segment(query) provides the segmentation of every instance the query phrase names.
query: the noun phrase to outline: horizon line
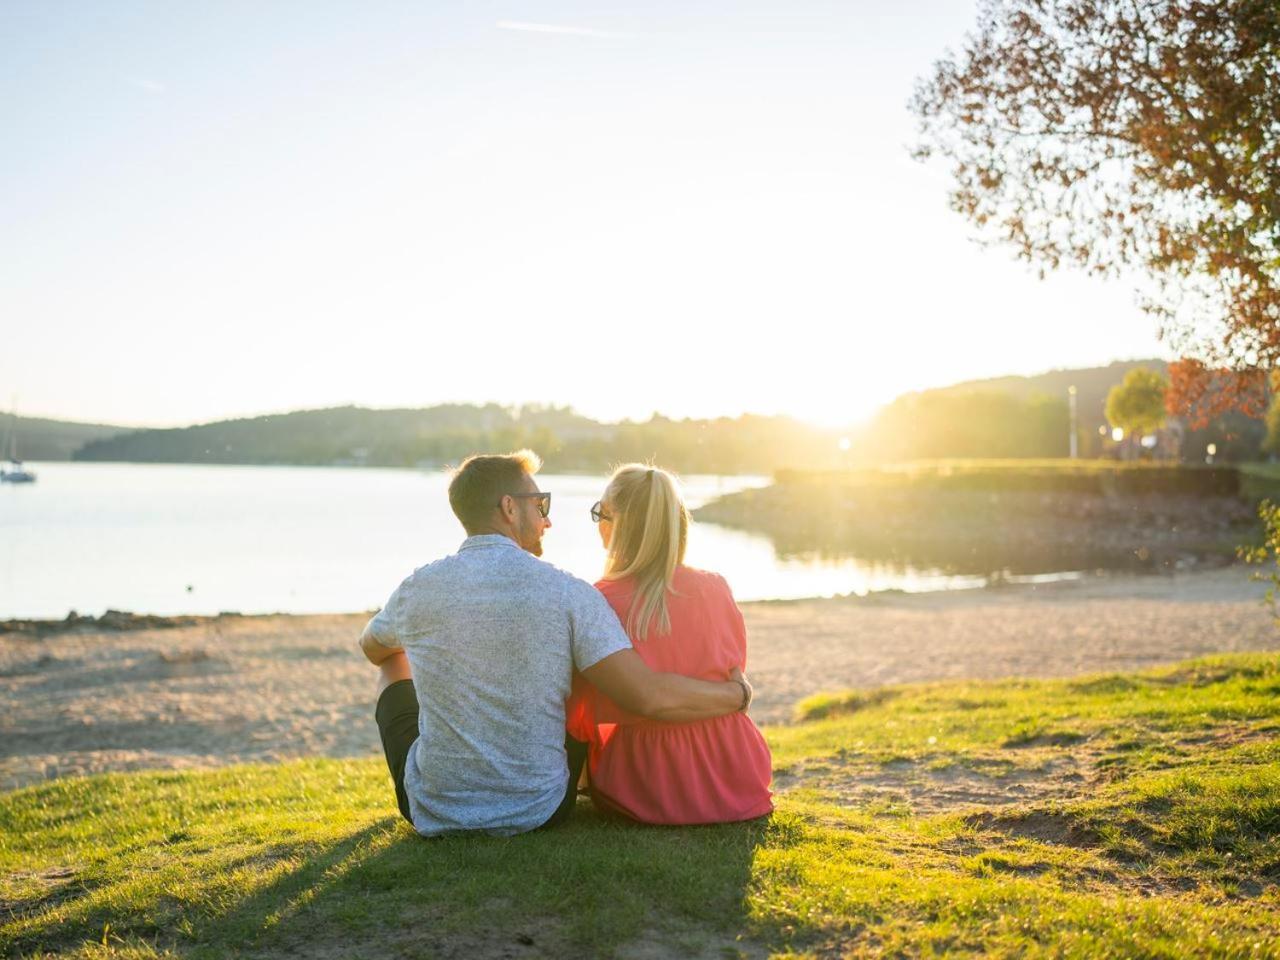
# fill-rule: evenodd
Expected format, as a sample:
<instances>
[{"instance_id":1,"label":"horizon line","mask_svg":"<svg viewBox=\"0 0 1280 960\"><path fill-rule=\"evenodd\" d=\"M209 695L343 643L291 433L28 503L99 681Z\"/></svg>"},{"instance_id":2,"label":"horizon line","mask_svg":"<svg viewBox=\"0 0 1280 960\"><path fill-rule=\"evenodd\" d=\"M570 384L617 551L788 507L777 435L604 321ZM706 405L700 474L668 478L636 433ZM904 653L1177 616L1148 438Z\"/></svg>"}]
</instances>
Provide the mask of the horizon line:
<instances>
[{"instance_id":1,"label":"horizon line","mask_svg":"<svg viewBox=\"0 0 1280 960\"><path fill-rule=\"evenodd\" d=\"M677 415L660 409L653 409L647 416L597 417L584 413L574 404L560 404L543 401L527 401L519 403L505 403L495 400L443 400L416 406L397 405L381 406L350 401L317 406L309 406L233 414L181 422L106 421L36 413L18 413L16 406L0 412L0 418L17 416L21 420L41 420L137 430L181 429L237 420L249 420L315 411L355 408L377 411L434 409L443 406L497 407L517 413L525 408L538 407L569 412L603 425L647 422L656 416L675 421L694 420L738 419L742 417L785 418L833 432L860 426L870 421L880 410L904 396L999 380L1036 378L1057 373L1105 369L1118 364L1151 362L1168 363L1164 358L1148 357L1115 358L1091 366L1057 367L1026 374L1014 373L968 379L945 384L902 390L891 397L871 405L867 412L838 424L784 411L766 412L741 410L704 416Z\"/></svg>"}]
</instances>

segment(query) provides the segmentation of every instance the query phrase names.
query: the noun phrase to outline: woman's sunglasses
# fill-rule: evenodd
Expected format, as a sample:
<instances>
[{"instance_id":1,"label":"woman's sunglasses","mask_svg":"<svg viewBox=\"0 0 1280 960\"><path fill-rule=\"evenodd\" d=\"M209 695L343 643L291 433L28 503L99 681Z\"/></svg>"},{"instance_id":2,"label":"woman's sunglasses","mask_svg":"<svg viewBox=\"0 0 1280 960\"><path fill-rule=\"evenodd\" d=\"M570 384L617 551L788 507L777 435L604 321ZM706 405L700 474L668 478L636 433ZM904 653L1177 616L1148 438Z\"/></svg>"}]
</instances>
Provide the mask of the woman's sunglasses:
<instances>
[{"instance_id":1,"label":"woman's sunglasses","mask_svg":"<svg viewBox=\"0 0 1280 960\"><path fill-rule=\"evenodd\" d=\"M548 518L551 506L551 492L537 492L535 493L521 493L509 494L509 496L518 499L537 499L537 508L539 513L542 518Z\"/></svg>"},{"instance_id":2,"label":"woman's sunglasses","mask_svg":"<svg viewBox=\"0 0 1280 960\"><path fill-rule=\"evenodd\" d=\"M592 520L598 523L602 521L612 521L612 516L603 512L602 501L597 501L590 509L590 515Z\"/></svg>"}]
</instances>

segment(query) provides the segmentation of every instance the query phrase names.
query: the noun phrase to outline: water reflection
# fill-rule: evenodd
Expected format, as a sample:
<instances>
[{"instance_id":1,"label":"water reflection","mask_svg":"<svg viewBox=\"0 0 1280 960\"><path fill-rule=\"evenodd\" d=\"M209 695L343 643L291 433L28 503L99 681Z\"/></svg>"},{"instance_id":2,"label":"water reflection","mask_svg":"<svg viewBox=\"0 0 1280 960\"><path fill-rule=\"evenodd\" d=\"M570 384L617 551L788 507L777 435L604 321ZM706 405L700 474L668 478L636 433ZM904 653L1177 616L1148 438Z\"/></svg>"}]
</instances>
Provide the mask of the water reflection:
<instances>
[{"instance_id":1,"label":"water reflection","mask_svg":"<svg viewBox=\"0 0 1280 960\"><path fill-rule=\"evenodd\" d=\"M1227 564L1234 559L1235 545L1247 541L1255 530L1250 503L1237 497L1211 498L1130 497L1123 500L1069 495L1005 495L998 498L936 493L928 497L883 497L871 509L865 504L835 504L824 522L814 520L815 511L791 505L789 510L753 513L739 497L711 507L700 516L721 523L753 526L768 535L780 561L836 565L847 563L915 577L926 571L937 577L966 577L1021 582L1063 578L1072 571L1149 572Z\"/></svg>"},{"instance_id":2,"label":"water reflection","mask_svg":"<svg viewBox=\"0 0 1280 960\"><path fill-rule=\"evenodd\" d=\"M464 535L447 505L445 474L373 469L40 463L40 484L0 491L0 617L63 617L70 610L97 615L110 608L160 614L238 612L342 612L374 608L413 568L456 549ZM981 586L988 570L972 576L927 554L849 554L842 544L784 540L777 545L765 536L697 521L691 531L688 562L724 574L740 600L785 599L896 589L919 590ZM603 491L605 477L543 475L539 484L555 494L544 558L591 581L599 577L605 556L587 510ZM768 483L766 478L691 477L684 481L694 507L715 497Z\"/></svg>"},{"instance_id":3,"label":"water reflection","mask_svg":"<svg viewBox=\"0 0 1280 960\"><path fill-rule=\"evenodd\" d=\"M1064 572L1104 570L1114 572L1140 572L1149 571L1177 560L1177 556L1155 555L1149 550L1124 547L1114 549L1048 542L1028 544L1000 540L903 544L853 540L837 545L808 542L792 537L783 537L772 540L780 561L826 565L854 563L904 575L925 570L939 577L962 577L1032 582L1048 579L1061 579ZM1205 561L1206 557L1188 556L1188 560Z\"/></svg>"}]
</instances>

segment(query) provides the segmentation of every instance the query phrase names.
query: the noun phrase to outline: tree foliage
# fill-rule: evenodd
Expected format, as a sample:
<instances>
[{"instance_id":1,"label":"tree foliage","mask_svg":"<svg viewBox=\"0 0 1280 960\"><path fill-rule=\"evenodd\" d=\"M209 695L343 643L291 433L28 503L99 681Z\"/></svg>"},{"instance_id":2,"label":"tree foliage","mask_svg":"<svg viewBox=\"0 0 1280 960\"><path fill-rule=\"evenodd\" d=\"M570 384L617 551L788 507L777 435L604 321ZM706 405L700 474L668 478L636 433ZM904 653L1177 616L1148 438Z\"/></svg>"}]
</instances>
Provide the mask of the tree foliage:
<instances>
[{"instance_id":1,"label":"tree foliage","mask_svg":"<svg viewBox=\"0 0 1280 960\"><path fill-rule=\"evenodd\" d=\"M1261 444L1261 450L1274 455L1280 453L1280 397L1273 400L1265 416L1266 433Z\"/></svg>"},{"instance_id":2,"label":"tree foliage","mask_svg":"<svg viewBox=\"0 0 1280 960\"><path fill-rule=\"evenodd\" d=\"M1111 425L1120 427L1130 434L1151 433L1158 429L1165 421L1165 392L1168 385L1166 380L1156 372L1142 368L1136 368L1128 373L1122 382L1109 392L1106 403L1106 416Z\"/></svg>"},{"instance_id":3,"label":"tree foliage","mask_svg":"<svg viewBox=\"0 0 1280 960\"><path fill-rule=\"evenodd\" d=\"M1066 456L1069 448L1070 420L1066 401L1044 396L1020 398L1004 392L976 391L956 394L946 391L928 391L901 396L880 412L859 444L858 459L867 463L949 458L1042 458Z\"/></svg>"},{"instance_id":4,"label":"tree foliage","mask_svg":"<svg viewBox=\"0 0 1280 960\"><path fill-rule=\"evenodd\" d=\"M838 453L834 433L784 417L745 416L707 420L676 420L656 415L644 422L598 423L564 408L532 407L513 409L492 404L477 406L452 404L420 409L380 410L345 407L223 421L183 428L143 430L90 442L75 453L76 460L250 464L353 464L438 467L457 463L470 454L531 447L542 455L548 470L600 473L619 462L650 459L683 473L764 473L798 464L836 465Z\"/></svg>"},{"instance_id":5,"label":"tree foliage","mask_svg":"<svg viewBox=\"0 0 1280 960\"><path fill-rule=\"evenodd\" d=\"M1198 360L1188 358L1169 364L1170 383L1165 398L1165 410L1171 415L1185 418L1191 430L1203 429L1216 419L1232 411L1237 411L1249 417L1260 418L1266 412L1269 393L1267 373L1259 368L1236 370L1223 368L1211 369Z\"/></svg>"},{"instance_id":6,"label":"tree foliage","mask_svg":"<svg viewBox=\"0 0 1280 960\"><path fill-rule=\"evenodd\" d=\"M1258 506L1258 516L1262 523L1264 533L1262 545L1238 547L1237 556L1246 563L1263 565L1267 570L1254 572L1251 579L1269 584L1263 600L1270 609L1274 619L1280 623L1280 506L1265 498Z\"/></svg>"},{"instance_id":7,"label":"tree foliage","mask_svg":"<svg viewBox=\"0 0 1280 960\"><path fill-rule=\"evenodd\" d=\"M1280 361L1280 4L1273 0L983 0L977 29L958 56L948 56L918 88L912 106L922 122L918 156L944 156L953 166L952 206L978 226L985 239L1012 245L1021 258L1047 269L1070 263L1102 275L1138 267L1156 281L1146 304L1181 354L1201 360L1201 370L1273 367Z\"/></svg>"}]
</instances>

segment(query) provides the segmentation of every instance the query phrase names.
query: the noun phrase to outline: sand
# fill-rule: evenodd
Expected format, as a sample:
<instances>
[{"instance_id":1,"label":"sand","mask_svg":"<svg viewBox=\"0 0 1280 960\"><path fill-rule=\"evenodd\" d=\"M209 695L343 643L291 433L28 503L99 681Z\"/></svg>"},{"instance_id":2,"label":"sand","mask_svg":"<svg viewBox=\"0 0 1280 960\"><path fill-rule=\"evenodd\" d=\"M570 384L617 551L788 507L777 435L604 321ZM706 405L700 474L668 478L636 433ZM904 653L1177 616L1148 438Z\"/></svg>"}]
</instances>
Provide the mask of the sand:
<instances>
[{"instance_id":1,"label":"sand","mask_svg":"<svg viewBox=\"0 0 1280 960\"><path fill-rule=\"evenodd\" d=\"M368 614L197 619L194 623L170 628L112 631L91 627L46 637L0 634L0 791L51 778L117 770L195 768L305 756L366 756L380 751L372 718L374 675L354 643ZM1265 586L1250 581L1247 569L1233 568L1172 576L1116 577L960 592L743 604L751 645L749 673L758 690L752 716L760 723L787 722L798 700L818 691L954 678L1049 677L1137 669L1213 652L1280 649L1280 632L1261 600Z\"/></svg>"}]
</instances>

